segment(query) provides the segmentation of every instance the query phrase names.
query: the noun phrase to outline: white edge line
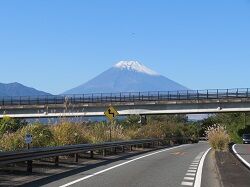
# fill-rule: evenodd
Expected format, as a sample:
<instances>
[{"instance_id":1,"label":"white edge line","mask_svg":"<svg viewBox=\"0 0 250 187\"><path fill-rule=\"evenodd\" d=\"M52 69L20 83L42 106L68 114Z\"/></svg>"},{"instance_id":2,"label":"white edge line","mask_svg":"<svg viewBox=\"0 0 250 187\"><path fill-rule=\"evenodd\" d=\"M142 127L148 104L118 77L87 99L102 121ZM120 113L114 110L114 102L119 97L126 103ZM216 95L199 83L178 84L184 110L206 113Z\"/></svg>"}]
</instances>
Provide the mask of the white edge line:
<instances>
[{"instance_id":1,"label":"white edge line","mask_svg":"<svg viewBox=\"0 0 250 187\"><path fill-rule=\"evenodd\" d=\"M235 148L236 144L235 143L232 147L233 151L238 158L250 169L250 165L244 158L239 155L239 152L238 154Z\"/></svg>"},{"instance_id":2,"label":"white edge line","mask_svg":"<svg viewBox=\"0 0 250 187\"><path fill-rule=\"evenodd\" d=\"M186 146L189 144L184 144L186 145L175 146L177 147L168 148L158 151L138 157L133 159L119 164L105 169L97 172L90 175L88 175L86 176L73 181L60 186L58 187L67 187L79 182L87 179L100 174L116 168L137 160L147 157L163 152L177 148L184 147L182 146Z\"/></svg>"},{"instance_id":3,"label":"white edge line","mask_svg":"<svg viewBox=\"0 0 250 187\"><path fill-rule=\"evenodd\" d=\"M202 172L204 161L206 156L210 150L212 148L209 148L203 155L200 161L200 163L198 167L198 169L196 175L194 186L195 187L200 187L201 185Z\"/></svg>"}]
</instances>

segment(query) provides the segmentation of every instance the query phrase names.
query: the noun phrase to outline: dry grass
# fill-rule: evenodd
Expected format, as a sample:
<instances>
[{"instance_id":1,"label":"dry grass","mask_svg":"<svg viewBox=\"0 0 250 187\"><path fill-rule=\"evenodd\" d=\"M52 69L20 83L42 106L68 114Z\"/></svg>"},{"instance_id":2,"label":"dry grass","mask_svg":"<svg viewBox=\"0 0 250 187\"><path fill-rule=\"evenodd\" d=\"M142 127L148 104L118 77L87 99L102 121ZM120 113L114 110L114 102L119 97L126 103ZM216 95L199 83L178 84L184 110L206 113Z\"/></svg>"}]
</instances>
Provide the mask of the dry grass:
<instances>
[{"instance_id":1,"label":"dry grass","mask_svg":"<svg viewBox=\"0 0 250 187\"><path fill-rule=\"evenodd\" d=\"M214 150L221 151L227 151L228 149L228 145L230 141L230 139L229 135L226 130L224 126L215 124L216 125L214 125L210 127L206 130L206 135L208 139L208 141L210 145Z\"/></svg>"}]
</instances>

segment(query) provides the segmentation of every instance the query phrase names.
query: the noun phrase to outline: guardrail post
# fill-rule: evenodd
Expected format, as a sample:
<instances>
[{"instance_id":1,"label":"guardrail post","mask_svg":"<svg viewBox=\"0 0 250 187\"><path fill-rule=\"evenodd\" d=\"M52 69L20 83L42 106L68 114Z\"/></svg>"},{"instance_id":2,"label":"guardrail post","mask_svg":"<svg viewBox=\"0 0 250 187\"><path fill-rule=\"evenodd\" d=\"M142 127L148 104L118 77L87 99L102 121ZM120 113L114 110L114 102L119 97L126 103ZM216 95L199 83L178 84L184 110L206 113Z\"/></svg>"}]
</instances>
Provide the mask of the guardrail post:
<instances>
[{"instance_id":1,"label":"guardrail post","mask_svg":"<svg viewBox=\"0 0 250 187\"><path fill-rule=\"evenodd\" d=\"M122 146L122 152L125 152L125 146Z\"/></svg>"},{"instance_id":2,"label":"guardrail post","mask_svg":"<svg viewBox=\"0 0 250 187\"><path fill-rule=\"evenodd\" d=\"M154 142L154 141L151 143L153 149L155 147Z\"/></svg>"},{"instance_id":3,"label":"guardrail post","mask_svg":"<svg viewBox=\"0 0 250 187\"><path fill-rule=\"evenodd\" d=\"M59 166L59 156L56 156L55 159L55 166Z\"/></svg>"},{"instance_id":4,"label":"guardrail post","mask_svg":"<svg viewBox=\"0 0 250 187\"><path fill-rule=\"evenodd\" d=\"M106 149L103 149L103 157L107 156L106 155Z\"/></svg>"},{"instance_id":5,"label":"guardrail post","mask_svg":"<svg viewBox=\"0 0 250 187\"><path fill-rule=\"evenodd\" d=\"M90 158L94 158L94 152L92 151L90 151Z\"/></svg>"},{"instance_id":6,"label":"guardrail post","mask_svg":"<svg viewBox=\"0 0 250 187\"><path fill-rule=\"evenodd\" d=\"M130 145L130 151L133 151L133 145Z\"/></svg>"},{"instance_id":7,"label":"guardrail post","mask_svg":"<svg viewBox=\"0 0 250 187\"><path fill-rule=\"evenodd\" d=\"M75 155L75 162L78 163L79 154L77 152Z\"/></svg>"},{"instance_id":8,"label":"guardrail post","mask_svg":"<svg viewBox=\"0 0 250 187\"><path fill-rule=\"evenodd\" d=\"M115 146L114 148L114 154L118 153L117 152L117 148Z\"/></svg>"},{"instance_id":9,"label":"guardrail post","mask_svg":"<svg viewBox=\"0 0 250 187\"><path fill-rule=\"evenodd\" d=\"M28 160L27 163L27 172L30 172L31 174L32 170L32 163L33 161L32 160Z\"/></svg>"},{"instance_id":10,"label":"guardrail post","mask_svg":"<svg viewBox=\"0 0 250 187\"><path fill-rule=\"evenodd\" d=\"M161 146L160 145L160 141L158 139L157 143L157 147Z\"/></svg>"}]
</instances>

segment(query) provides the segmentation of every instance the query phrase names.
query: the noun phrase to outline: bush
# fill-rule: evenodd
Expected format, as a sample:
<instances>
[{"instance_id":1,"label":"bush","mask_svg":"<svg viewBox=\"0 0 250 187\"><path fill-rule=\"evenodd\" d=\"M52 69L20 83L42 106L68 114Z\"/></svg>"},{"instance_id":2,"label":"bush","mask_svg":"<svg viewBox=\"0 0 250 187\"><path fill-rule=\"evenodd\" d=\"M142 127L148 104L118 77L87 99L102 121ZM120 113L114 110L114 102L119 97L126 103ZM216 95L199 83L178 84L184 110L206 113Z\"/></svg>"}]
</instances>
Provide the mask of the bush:
<instances>
[{"instance_id":1,"label":"bush","mask_svg":"<svg viewBox=\"0 0 250 187\"><path fill-rule=\"evenodd\" d=\"M21 136L23 137L23 141L25 141L24 139L26 134L31 134L32 136L32 147L42 147L49 146L53 145L53 135L50 129L45 125L44 125L38 123L34 123L36 124L31 124L24 127L20 130Z\"/></svg>"},{"instance_id":2,"label":"bush","mask_svg":"<svg viewBox=\"0 0 250 187\"><path fill-rule=\"evenodd\" d=\"M84 129L82 125L78 124L71 123L67 122L62 122L58 124L51 127L51 130L53 134L54 138L54 145L56 146L67 145L78 144L87 143L88 141L88 136L86 132L84 132Z\"/></svg>"},{"instance_id":3,"label":"bush","mask_svg":"<svg viewBox=\"0 0 250 187\"><path fill-rule=\"evenodd\" d=\"M43 147L48 146L53 144L53 136L49 128L48 129L45 125L37 124L32 124L24 127L13 133L8 133L10 132L5 133L0 140L0 146L2 150L7 151L12 151L24 148L27 146L25 142L25 138L26 134L31 134L32 136L32 141L31 146L34 147Z\"/></svg>"},{"instance_id":4,"label":"bush","mask_svg":"<svg viewBox=\"0 0 250 187\"><path fill-rule=\"evenodd\" d=\"M25 145L26 147L24 140L24 136L23 138L21 134L18 130L18 132L12 133L5 133L0 140L0 147L1 151L13 151L18 149L25 148Z\"/></svg>"},{"instance_id":5,"label":"bush","mask_svg":"<svg viewBox=\"0 0 250 187\"><path fill-rule=\"evenodd\" d=\"M150 122L146 125L142 126L133 132L133 131L129 134L131 139L135 139L152 138L159 138L161 139L165 137L165 133L163 128L163 124L159 123L152 123Z\"/></svg>"},{"instance_id":6,"label":"bush","mask_svg":"<svg viewBox=\"0 0 250 187\"><path fill-rule=\"evenodd\" d=\"M208 141L210 145L214 150L221 151L226 151L228 150L228 146L230 139L228 134L224 126L218 125L215 124L215 125L208 127L208 129L206 131L206 135L208 139Z\"/></svg>"},{"instance_id":7,"label":"bush","mask_svg":"<svg viewBox=\"0 0 250 187\"><path fill-rule=\"evenodd\" d=\"M27 122L20 119L12 118L8 116L6 116L4 117L2 118L4 119L0 119L0 135L3 135L5 133L11 133L15 132L19 129L27 125Z\"/></svg>"}]
</instances>

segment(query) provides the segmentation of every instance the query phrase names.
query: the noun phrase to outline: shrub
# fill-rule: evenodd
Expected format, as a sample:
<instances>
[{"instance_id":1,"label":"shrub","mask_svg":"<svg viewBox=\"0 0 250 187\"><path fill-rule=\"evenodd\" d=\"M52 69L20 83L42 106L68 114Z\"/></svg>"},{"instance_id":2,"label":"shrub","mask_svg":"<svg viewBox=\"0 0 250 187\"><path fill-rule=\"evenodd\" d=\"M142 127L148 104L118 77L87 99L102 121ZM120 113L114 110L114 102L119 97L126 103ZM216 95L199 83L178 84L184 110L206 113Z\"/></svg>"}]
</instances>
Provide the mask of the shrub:
<instances>
[{"instance_id":1,"label":"shrub","mask_svg":"<svg viewBox=\"0 0 250 187\"><path fill-rule=\"evenodd\" d=\"M19 129L27 125L26 121L24 121L20 119L12 118L8 116L7 116L3 117L3 119L0 119L0 135L3 135L5 133L11 133L15 132Z\"/></svg>"},{"instance_id":2,"label":"shrub","mask_svg":"<svg viewBox=\"0 0 250 187\"><path fill-rule=\"evenodd\" d=\"M24 127L13 133L8 133L10 132L5 133L0 140L0 146L2 150L7 151L12 151L24 148L26 147L25 139L25 135L27 134L31 134L32 136L32 142L31 146L34 147L43 147L48 146L53 144L53 136L49 128L48 129L45 125L37 124L32 124Z\"/></svg>"},{"instance_id":3,"label":"shrub","mask_svg":"<svg viewBox=\"0 0 250 187\"><path fill-rule=\"evenodd\" d=\"M26 134L31 134L32 136L32 147L42 147L49 146L53 145L53 135L50 129L45 125L40 124L38 123L34 123L36 124L31 124L24 127L20 130L21 135L23 138L23 142Z\"/></svg>"},{"instance_id":4,"label":"shrub","mask_svg":"<svg viewBox=\"0 0 250 187\"><path fill-rule=\"evenodd\" d=\"M149 122L147 125L142 126L130 134L131 139L149 138L161 138L161 139L165 137L165 133L163 128L163 124L159 123L153 123Z\"/></svg>"},{"instance_id":5,"label":"shrub","mask_svg":"<svg viewBox=\"0 0 250 187\"><path fill-rule=\"evenodd\" d=\"M0 140L0 149L3 151L12 151L23 148L25 147L24 136L23 138L21 134L18 130L18 132L12 133L5 133Z\"/></svg>"},{"instance_id":6,"label":"shrub","mask_svg":"<svg viewBox=\"0 0 250 187\"><path fill-rule=\"evenodd\" d=\"M52 132L54 137L54 144L55 146L68 145L76 144L87 143L88 141L88 136L86 132L84 132L84 129L82 125L73 123L66 122L62 122L60 123L52 126L51 129Z\"/></svg>"},{"instance_id":7,"label":"shrub","mask_svg":"<svg viewBox=\"0 0 250 187\"><path fill-rule=\"evenodd\" d=\"M208 139L208 141L211 146L214 150L222 151L226 151L228 149L228 145L230 140L229 136L224 126L218 125L215 124L215 125L208 127L208 129L206 131L206 135Z\"/></svg>"}]
</instances>

